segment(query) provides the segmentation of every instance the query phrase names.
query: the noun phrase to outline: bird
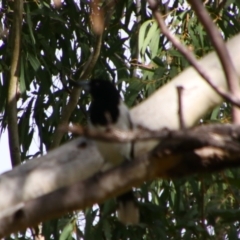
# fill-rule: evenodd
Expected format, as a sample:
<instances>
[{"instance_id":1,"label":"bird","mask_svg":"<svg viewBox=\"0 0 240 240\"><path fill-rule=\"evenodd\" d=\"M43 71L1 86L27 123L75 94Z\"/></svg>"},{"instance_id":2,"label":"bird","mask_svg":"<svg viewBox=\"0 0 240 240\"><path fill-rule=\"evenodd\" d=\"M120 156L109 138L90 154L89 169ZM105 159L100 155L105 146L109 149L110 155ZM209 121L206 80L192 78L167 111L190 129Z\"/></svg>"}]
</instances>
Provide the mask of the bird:
<instances>
[{"instance_id":1,"label":"bird","mask_svg":"<svg viewBox=\"0 0 240 240\"><path fill-rule=\"evenodd\" d=\"M128 108L122 100L119 92L113 83L105 79L98 78L96 79L92 79L84 83L86 87L84 89L90 93L92 100L89 109L89 129L105 132L110 126L119 130L123 130L125 131L133 129L133 125L131 119ZM120 165L122 162L133 160L133 143L130 142L126 143L112 143L101 141L95 141L97 147L104 160L104 164L101 170L105 171ZM139 221L139 210L136 199L132 190L131 190L117 197L118 206L117 213L119 221L126 225L136 225ZM80 81L78 85L82 85Z\"/></svg>"}]
</instances>

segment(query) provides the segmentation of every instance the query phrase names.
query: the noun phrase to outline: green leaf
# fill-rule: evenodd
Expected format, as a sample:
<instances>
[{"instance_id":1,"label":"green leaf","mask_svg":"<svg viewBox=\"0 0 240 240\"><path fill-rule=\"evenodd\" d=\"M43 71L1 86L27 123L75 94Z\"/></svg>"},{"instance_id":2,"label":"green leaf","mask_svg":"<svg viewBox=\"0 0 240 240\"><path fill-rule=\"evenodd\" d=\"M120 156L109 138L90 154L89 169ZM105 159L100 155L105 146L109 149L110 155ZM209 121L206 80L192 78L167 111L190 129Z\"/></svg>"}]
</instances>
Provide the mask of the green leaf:
<instances>
[{"instance_id":1,"label":"green leaf","mask_svg":"<svg viewBox=\"0 0 240 240\"><path fill-rule=\"evenodd\" d=\"M139 80L141 79L137 79L131 78L133 79L128 79L129 84L129 88L128 86L125 96L126 100L125 102L126 102L128 106L132 106L134 102L135 102L138 95L143 88L144 86L143 81Z\"/></svg>"},{"instance_id":2,"label":"green leaf","mask_svg":"<svg viewBox=\"0 0 240 240\"><path fill-rule=\"evenodd\" d=\"M210 119L211 120L218 120L218 115L220 110L220 106L217 106L217 108L216 106L212 112Z\"/></svg>"},{"instance_id":3,"label":"green leaf","mask_svg":"<svg viewBox=\"0 0 240 240\"><path fill-rule=\"evenodd\" d=\"M28 27L30 34L33 44L34 46L36 42L33 31L32 28L33 30L31 18L31 13L29 7L29 3L26 4L27 12L26 10L27 21Z\"/></svg>"},{"instance_id":4,"label":"green leaf","mask_svg":"<svg viewBox=\"0 0 240 240\"><path fill-rule=\"evenodd\" d=\"M155 35L157 35L159 39L159 34L157 30L158 29L158 25L156 21L154 21L151 26L146 35L146 37L143 43L142 48L139 47L140 50L141 48L141 53L144 54L148 45Z\"/></svg>"},{"instance_id":5,"label":"green leaf","mask_svg":"<svg viewBox=\"0 0 240 240\"><path fill-rule=\"evenodd\" d=\"M104 234L106 238L106 240L111 240L112 238L112 230L110 225L108 221L104 221L103 224L103 228Z\"/></svg>"},{"instance_id":6,"label":"green leaf","mask_svg":"<svg viewBox=\"0 0 240 240\"><path fill-rule=\"evenodd\" d=\"M160 29L158 28L152 38L149 44L149 45L151 52L151 59L152 59L156 56L159 51L161 51L161 48L159 48L160 34Z\"/></svg>"},{"instance_id":7,"label":"green leaf","mask_svg":"<svg viewBox=\"0 0 240 240\"><path fill-rule=\"evenodd\" d=\"M64 228L60 236L60 240L72 239L72 234L75 228L75 219L73 220L71 220Z\"/></svg>"},{"instance_id":8,"label":"green leaf","mask_svg":"<svg viewBox=\"0 0 240 240\"><path fill-rule=\"evenodd\" d=\"M141 26L139 30L139 40L138 40L139 42L138 43L139 49L142 53L141 49L143 48L144 40L145 42L145 37L148 25L154 20L149 20L145 22L141 25Z\"/></svg>"},{"instance_id":9,"label":"green leaf","mask_svg":"<svg viewBox=\"0 0 240 240\"><path fill-rule=\"evenodd\" d=\"M32 54L29 53L28 55L28 59L31 65L36 72L39 68L41 64L40 63L37 57L32 55Z\"/></svg>"}]
</instances>

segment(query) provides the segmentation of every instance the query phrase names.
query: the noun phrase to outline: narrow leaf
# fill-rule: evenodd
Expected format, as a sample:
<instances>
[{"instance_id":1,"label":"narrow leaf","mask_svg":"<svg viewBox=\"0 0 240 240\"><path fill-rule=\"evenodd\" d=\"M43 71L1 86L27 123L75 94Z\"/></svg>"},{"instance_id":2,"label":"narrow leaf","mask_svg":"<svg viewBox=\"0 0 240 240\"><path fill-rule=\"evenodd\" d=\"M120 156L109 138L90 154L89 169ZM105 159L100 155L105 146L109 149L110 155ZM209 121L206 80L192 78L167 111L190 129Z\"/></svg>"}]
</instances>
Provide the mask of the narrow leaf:
<instances>
[{"instance_id":1,"label":"narrow leaf","mask_svg":"<svg viewBox=\"0 0 240 240\"><path fill-rule=\"evenodd\" d=\"M31 15L29 7L29 4L26 4L27 12L26 11L27 19L27 23L29 30L31 38L33 42L33 44L36 44L36 42L32 29L33 27L32 26Z\"/></svg>"}]
</instances>

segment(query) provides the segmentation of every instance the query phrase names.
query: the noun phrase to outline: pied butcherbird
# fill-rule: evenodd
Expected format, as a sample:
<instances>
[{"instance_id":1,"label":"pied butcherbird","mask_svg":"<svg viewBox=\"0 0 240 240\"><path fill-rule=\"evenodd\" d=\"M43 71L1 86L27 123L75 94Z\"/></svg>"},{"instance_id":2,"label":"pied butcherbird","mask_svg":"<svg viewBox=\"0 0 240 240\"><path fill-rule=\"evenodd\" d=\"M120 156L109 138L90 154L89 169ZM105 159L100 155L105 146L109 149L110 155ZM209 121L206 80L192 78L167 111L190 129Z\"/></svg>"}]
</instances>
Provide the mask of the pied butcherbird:
<instances>
[{"instance_id":1,"label":"pied butcherbird","mask_svg":"<svg viewBox=\"0 0 240 240\"><path fill-rule=\"evenodd\" d=\"M102 79L92 79L86 82L78 82L78 85L90 93L92 100L89 109L89 127L94 130L106 132L109 127L124 131L131 130L133 127L128 108L127 107L122 100L119 92L114 85L114 84L109 81ZM105 171L119 165L125 161L133 160L133 142L123 143L111 143L103 141L95 141L98 149L104 160L102 171ZM136 224L139 222L139 211L133 191L132 190L117 197L118 205L118 220L127 225Z\"/></svg>"}]
</instances>

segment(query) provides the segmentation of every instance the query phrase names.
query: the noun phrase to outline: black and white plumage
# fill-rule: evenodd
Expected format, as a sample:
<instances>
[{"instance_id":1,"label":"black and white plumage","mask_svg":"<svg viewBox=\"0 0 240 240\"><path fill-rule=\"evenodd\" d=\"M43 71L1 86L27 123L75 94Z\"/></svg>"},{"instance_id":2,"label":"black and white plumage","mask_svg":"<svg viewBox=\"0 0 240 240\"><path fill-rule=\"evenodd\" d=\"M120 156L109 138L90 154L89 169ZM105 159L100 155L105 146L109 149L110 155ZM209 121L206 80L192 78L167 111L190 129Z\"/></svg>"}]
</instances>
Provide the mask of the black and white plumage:
<instances>
[{"instance_id":1,"label":"black and white plumage","mask_svg":"<svg viewBox=\"0 0 240 240\"><path fill-rule=\"evenodd\" d=\"M89 81L88 87L89 92L92 97L92 101L89 109L90 117L90 128L95 129L99 131L106 131L107 127L111 126L120 130L126 130L132 129L132 124L127 106L123 102L118 91L113 84L109 81L104 80L100 79L94 79ZM105 162L102 171L110 169L117 166L125 161L133 159L133 148L132 143L111 143L100 141L96 141L96 144ZM137 224L139 220L139 212L133 192L130 191L122 195L117 198L118 204L118 216L119 220L125 224Z\"/></svg>"}]
</instances>

